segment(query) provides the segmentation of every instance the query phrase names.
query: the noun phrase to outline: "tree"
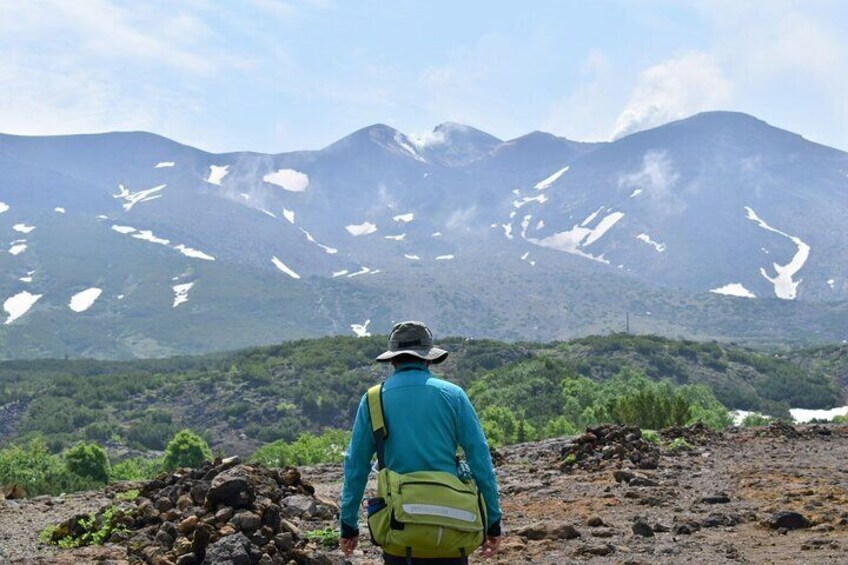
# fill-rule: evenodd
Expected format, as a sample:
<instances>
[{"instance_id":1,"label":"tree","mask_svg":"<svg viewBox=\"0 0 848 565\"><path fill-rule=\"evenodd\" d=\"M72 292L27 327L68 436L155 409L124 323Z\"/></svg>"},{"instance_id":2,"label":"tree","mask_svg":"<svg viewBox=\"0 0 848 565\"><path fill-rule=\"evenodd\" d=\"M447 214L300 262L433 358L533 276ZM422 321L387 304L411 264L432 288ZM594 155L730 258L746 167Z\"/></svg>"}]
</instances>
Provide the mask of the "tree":
<instances>
[{"instance_id":1,"label":"tree","mask_svg":"<svg viewBox=\"0 0 848 565\"><path fill-rule=\"evenodd\" d=\"M108 483L110 474L110 465L107 453L105 449L99 445L94 443L80 443L74 447L70 448L65 455L65 461L67 469L71 472L81 477L92 479L104 483Z\"/></svg>"},{"instance_id":2,"label":"tree","mask_svg":"<svg viewBox=\"0 0 848 565\"><path fill-rule=\"evenodd\" d=\"M200 465L206 460L212 460L212 453L206 441L189 429L185 429L176 433L167 446L165 452L164 467L169 470L178 467L195 467Z\"/></svg>"}]
</instances>

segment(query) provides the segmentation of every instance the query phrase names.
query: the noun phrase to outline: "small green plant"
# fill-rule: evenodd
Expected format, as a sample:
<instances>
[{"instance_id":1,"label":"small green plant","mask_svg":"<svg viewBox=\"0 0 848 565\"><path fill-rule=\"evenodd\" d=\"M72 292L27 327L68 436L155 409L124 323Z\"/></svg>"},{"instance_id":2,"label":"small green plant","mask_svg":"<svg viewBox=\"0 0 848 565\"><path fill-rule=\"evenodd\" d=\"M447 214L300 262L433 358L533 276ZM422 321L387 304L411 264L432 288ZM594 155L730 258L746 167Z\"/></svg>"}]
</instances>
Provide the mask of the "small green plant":
<instances>
[{"instance_id":1,"label":"small green plant","mask_svg":"<svg viewBox=\"0 0 848 565\"><path fill-rule=\"evenodd\" d=\"M120 519L123 515L123 511L113 505L100 513L78 519L79 532L73 536L66 525L49 525L39 533L39 539L45 543L53 544L63 549L67 549L91 545L103 545L115 533L128 533L129 531L126 526L120 523Z\"/></svg>"},{"instance_id":2,"label":"small green plant","mask_svg":"<svg viewBox=\"0 0 848 565\"><path fill-rule=\"evenodd\" d=\"M648 442L657 445L661 444L661 437L657 431L653 430L642 430L641 433L643 439Z\"/></svg>"},{"instance_id":3,"label":"small green plant","mask_svg":"<svg viewBox=\"0 0 848 565\"><path fill-rule=\"evenodd\" d=\"M666 449L671 452L688 451L692 451L693 447L685 438L679 437L671 441Z\"/></svg>"},{"instance_id":4,"label":"small green plant","mask_svg":"<svg viewBox=\"0 0 848 565\"><path fill-rule=\"evenodd\" d=\"M564 463L568 465L572 465L576 463L577 459L575 454L571 453L564 459Z\"/></svg>"},{"instance_id":5,"label":"small green plant","mask_svg":"<svg viewBox=\"0 0 848 565\"><path fill-rule=\"evenodd\" d=\"M139 497L140 493L139 489L132 489L127 491L123 492L116 493L115 499L119 501L125 501L130 502L135 501Z\"/></svg>"},{"instance_id":6,"label":"small green plant","mask_svg":"<svg viewBox=\"0 0 848 565\"><path fill-rule=\"evenodd\" d=\"M306 532L304 535L307 540L318 542L321 545L328 548L335 548L339 546L340 531L331 527L327 527L323 529Z\"/></svg>"}]
</instances>

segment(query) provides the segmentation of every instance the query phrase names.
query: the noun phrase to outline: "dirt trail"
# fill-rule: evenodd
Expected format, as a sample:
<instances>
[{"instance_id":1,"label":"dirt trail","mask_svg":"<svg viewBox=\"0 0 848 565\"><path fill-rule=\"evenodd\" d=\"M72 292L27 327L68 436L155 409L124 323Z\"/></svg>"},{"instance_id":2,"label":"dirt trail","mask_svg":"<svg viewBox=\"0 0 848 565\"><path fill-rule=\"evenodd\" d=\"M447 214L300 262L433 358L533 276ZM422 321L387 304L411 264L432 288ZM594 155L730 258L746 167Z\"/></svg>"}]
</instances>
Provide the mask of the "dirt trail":
<instances>
[{"instance_id":1,"label":"dirt trail","mask_svg":"<svg viewBox=\"0 0 848 565\"><path fill-rule=\"evenodd\" d=\"M509 447L503 453L506 462L497 468L505 517L502 553L490 563L505 564L527 563L542 564L597 563L641 564L848 563L848 426L808 427L729 431L717 436L688 438L695 448L673 454L663 450L656 469L640 469L612 458L592 460L600 469L590 470L564 464L564 453L572 452L581 445L576 437ZM72 563L105 562L123 555L118 547L102 549L102 553L60 552L38 545L36 530L51 520L98 506L104 499L90 494L66 497L61 504L0 502L0 558L17 563ZM336 501L341 487L341 467L325 465L302 469L303 478L316 486L316 496ZM351 562L357 565L379 564L379 550L364 540ZM305 517L296 523L303 530L320 529L335 522ZM777 525L802 525L801 529L779 529ZM341 563L337 550L329 562ZM597 445L598 453L615 452ZM780 517L780 524L767 525ZM474 556L471 563L484 563Z\"/></svg>"}]
</instances>

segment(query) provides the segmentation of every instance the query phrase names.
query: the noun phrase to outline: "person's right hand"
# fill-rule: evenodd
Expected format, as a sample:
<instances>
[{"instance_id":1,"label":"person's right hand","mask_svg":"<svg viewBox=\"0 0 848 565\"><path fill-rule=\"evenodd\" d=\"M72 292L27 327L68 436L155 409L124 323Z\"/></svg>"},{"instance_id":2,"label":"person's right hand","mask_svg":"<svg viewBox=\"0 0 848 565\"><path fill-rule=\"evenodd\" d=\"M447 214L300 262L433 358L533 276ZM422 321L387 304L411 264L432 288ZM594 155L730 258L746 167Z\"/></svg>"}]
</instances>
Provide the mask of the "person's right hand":
<instances>
[{"instance_id":1,"label":"person's right hand","mask_svg":"<svg viewBox=\"0 0 848 565\"><path fill-rule=\"evenodd\" d=\"M485 542L481 549L482 553L484 559L488 559L494 557L498 553L501 540L500 536L496 537L487 537Z\"/></svg>"}]
</instances>

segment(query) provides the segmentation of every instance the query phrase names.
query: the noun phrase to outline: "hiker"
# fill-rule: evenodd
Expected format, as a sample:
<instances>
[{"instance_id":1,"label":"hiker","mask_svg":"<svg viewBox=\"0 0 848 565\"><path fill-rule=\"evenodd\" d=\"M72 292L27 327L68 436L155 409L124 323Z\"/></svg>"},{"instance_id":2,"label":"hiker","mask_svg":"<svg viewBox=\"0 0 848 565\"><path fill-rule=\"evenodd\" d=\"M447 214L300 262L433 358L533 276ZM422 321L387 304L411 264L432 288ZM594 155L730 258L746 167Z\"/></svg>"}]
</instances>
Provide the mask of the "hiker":
<instances>
[{"instance_id":1,"label":"hiker","mask_svg":"<svg viewBox=\"0 0 848 565\"><path fill-rule=\"evenodd\" d=\"M394 325L390 336L388 350L377 357L375 361L392 364L394 371L389 378L363 396L358 409L350 443L345 456L341 517L341 545L346 558L352 554L359 540L359 515L361 502L375 453L378 459L378 497L368 499L368 522L372 540L382 546L386 565L462 565L468 563L468 555L482 545L483 556L487 558L497 554L501 532L501 518L496 479L487 442L477 415L466 394L460 387L431 375L429 367L444 361L449 352L433 346L432 333L422 322L407 321ZM458 445L462 447L468 460L466 466L456 455Z\"/></svg>"}]
</instances>

